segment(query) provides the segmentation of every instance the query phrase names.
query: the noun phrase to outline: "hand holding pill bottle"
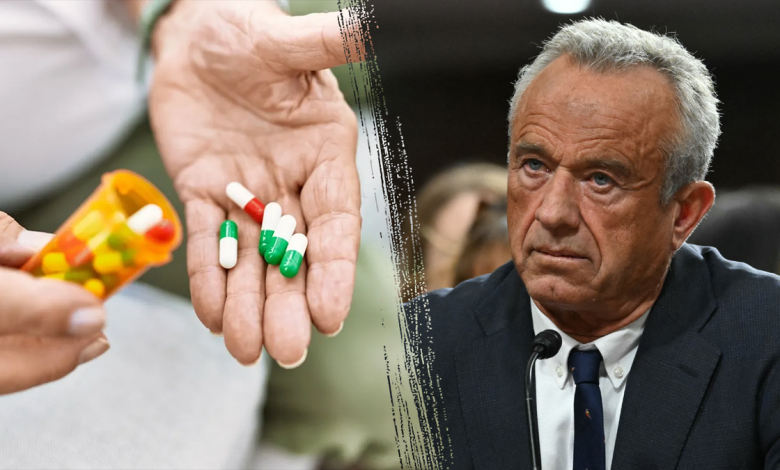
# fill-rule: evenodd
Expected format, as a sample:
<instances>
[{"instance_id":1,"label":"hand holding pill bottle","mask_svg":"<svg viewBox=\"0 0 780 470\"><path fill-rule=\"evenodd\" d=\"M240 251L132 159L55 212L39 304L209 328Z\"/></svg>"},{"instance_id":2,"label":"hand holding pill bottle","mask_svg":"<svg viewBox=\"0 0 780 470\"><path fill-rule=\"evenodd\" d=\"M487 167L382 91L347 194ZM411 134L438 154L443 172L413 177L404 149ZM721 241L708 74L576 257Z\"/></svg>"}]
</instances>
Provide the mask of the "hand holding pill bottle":
<instances>
[{"instance_id":1,"label":"hand holding pill bottle","mask_svg":"<svg viewBox=\"0 0 780 470\"><path fill-rule=\"evenodd\" d=\"M36 276L62 280L80 284L99 298L105 300L125 285L138 277L151 267L163 265L170 261L172 252L181 244L182 227L178 216L170 203L160 191L140 175L125 170L120 170L103 175L101 184L96 190L65 223L46 246L21 268Z\"/></svg>"}]
</instances>

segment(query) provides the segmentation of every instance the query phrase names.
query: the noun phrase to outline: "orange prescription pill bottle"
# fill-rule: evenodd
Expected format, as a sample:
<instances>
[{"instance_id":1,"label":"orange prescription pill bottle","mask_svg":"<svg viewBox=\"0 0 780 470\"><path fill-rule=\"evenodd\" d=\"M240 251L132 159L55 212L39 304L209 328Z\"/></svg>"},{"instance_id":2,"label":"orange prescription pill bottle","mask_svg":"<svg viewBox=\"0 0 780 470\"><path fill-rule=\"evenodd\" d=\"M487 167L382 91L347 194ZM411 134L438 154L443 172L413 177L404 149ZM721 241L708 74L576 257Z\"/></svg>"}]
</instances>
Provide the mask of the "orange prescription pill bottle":
<instances>
[{"instance_id":1,"label":"orange prescription pill bottle","mask_svg":"<svg viewBox=\"0 0 780 470\"><path fill-rule=\"evenodd\" d=\"M34 275L78 283L98 297L104 300L141 275L150 267L164 265L170 261L174 250L180 245L182 237L182 226L179 218L169 201L155 186L141 176L124 169L102 175L101 185L58 230L52 240L21 268Z\"/></svg>"}]
</instances>

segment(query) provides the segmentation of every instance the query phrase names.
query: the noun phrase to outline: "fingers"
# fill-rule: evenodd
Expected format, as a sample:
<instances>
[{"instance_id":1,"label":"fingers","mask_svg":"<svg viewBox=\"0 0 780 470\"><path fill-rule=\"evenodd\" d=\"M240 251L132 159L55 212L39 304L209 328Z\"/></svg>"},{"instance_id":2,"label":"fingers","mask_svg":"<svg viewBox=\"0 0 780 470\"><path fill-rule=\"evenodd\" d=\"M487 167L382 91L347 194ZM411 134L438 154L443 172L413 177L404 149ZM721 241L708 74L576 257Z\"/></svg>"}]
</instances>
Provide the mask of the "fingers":
<instances>
[{"instance_id":1,"label":"fingers","mask_svg":"<svg viewBox=\"0 0 780 470\"><path fill-rule=\"evenodd\" d=\"M268 266L266 277L266 298L263 322L264 344L267 351L282 367L291 368L299 366L305 359L311 336L311 321L306 296L306 263L304 262L298 274L292 278L287 278L282 275L278 266ZM278 202L282 205L285 214L294 216L297 222L296 233L307 233L298 199L286 198Z\"/></svg>"},{"instance_id":2,"label":"fingers","mask_svg":"<svg viewBox=\"0 0 780 470\"><path fill-rule=\"evenodd\" d=\"M0 335L17 334L35 335L84 336L93 335L101 331L105 324L105 312L99 299L78 285L61 281L35 278L26 273L0 267Z\"/></svg>"},{"instance_id":3,"label":"fingers","mask_svg":"<svg viewBox=\"0 0 780 470\"><path fill-rule=\"evenodd\" d=\"M228 350L242 364L253 364L260 358L263 342L262 323L265 276L264 263L259 256L258 249L260 226L236 206L232 206L228 217L238 224L238 261L235 267L227 272L227 292L223 315L223 328L225 343Z\"/></svg>"},{"instance_id":4,"label":"fingers","mask_svg":"<svg viewBox=\"0 0 780 470\"><path fill-rule=\"evenodd\" d=\"M302 191L302 206L308 225L309 247L306 254L308 266L307 295L312 321L319 331L326 334L332 334L339 330L348 313L351 302L360 237L360 195L358 175L353 161L348 159L334 159L322 163L317 166Z\"/></svg>"},{"instance_id":5,"label":"fingers","mask_svg":"<svg viewBox=\"0 0 780 470\"><path fill-rule=\"evenodd\" d=\"M79 365L87 362L103 354L110 348L105 336L101 335L79 338L69 338L37 337L20 335L0 337L0 394L13 393L59 379L71 372Z\"/></svg>"},{"instance_id":6,"label":"fingers","mask_svg":"<svg viewBox=\"0 0 780 470\"><path fill-rule=\"evenodd\" d=\"M271 55L294 71L317 71L363 60L363 47L357 21L349 18L348 9L340 12L309 14L305 16L291 17L278 17L274 23L261 22L254 25L257 30L255 45L261 57Z\"/></svg>"},{"instance_id":7,"label":"fingers","mask_svg":"<svg viewBox=\"0 0 780 470\"><path fill-rule=\"evenodd\" d=\"M24 229L8 214L0 211L0 238L9 241L15 241L19 235Z\"/></svg>"},{"instance_id":8,"label":"fingers","mask_svg":"<svg viewBox=\"0 0 780 470\"><path fill-rule=\"evenodd\" d=\"M54 236L53 234L22 230L15 242L7 239L0 241L0 266L19 268L36 253L42 249Z\"/></svg>"},{"instance_id":9,"label":"fingers","mask_svg":"<svg viewBox=\"0 0 780 470\"><path fill-rule=\"evenodd\" d=\"M3 240L0 240L0 266L12 268L19 268L23 266L25 262L35 254L35 250L32 249L17 242L11 242L3 243Z\"/></svg>"},{"instance_id":10,"label":"fingers","mask_svg":"<svg viewBox=\"0 0 780 470\"><path fill-rule=\"evenodd\" d=\"M10 216L4 212L0 212L0 266L13 267L17 268L22 266L29 258L39 251L52 239L54 235L42 232L27 231Z\"/></svg>"},{"instance_id":11,"label":"fingers","mask_svg":"<svg viewBox=\"0 0 780 470\"><path fill-rule=\"evenodd\" d=\"M18 236L17 241L19 244L37 252L43 249L53 238L54 234L43 232L23 230Z\"/></svg>"},{"instance_id":12,"label":"fingers","mask_svg":"<svg viewBox=\"0 0 780 470\"><path fill-rule=\"evenodd\" d=\"M190 280L191 298L195 312L203 324L214 333L222 333L223 310L225 306L226 292L226 272L219 264L219 227L225 219L225 211L215 204L201 199L194 199L186 202L185 207L186 225L188 238L187 243L187 264Z\"/></svg>"}]
</instances>

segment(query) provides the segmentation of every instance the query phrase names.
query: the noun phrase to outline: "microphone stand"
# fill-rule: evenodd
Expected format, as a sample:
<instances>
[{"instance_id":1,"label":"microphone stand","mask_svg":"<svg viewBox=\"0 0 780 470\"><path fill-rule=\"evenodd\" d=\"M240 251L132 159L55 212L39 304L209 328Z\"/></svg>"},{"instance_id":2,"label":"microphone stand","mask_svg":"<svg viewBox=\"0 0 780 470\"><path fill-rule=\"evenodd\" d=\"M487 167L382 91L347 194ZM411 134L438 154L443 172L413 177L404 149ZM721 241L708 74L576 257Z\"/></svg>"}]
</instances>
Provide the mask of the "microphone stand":
<instances>
[{"instance_id":1,"label":"microphone stand","mask_svg":"<svg viewBox=\"0 0 780 470\"><path fill-rule=\"evenodd\" d=\"M541 347L537 346L532 353L526 368L525 398L526 402L526 411L529 428L529 440L532 457L532 470L541 470L541 461L540 450L538 444L538 429L536 421L536 412L532 396L532 389L534 382L534 366L536 361L539 357Z\"/></svg>"}]
</instances>

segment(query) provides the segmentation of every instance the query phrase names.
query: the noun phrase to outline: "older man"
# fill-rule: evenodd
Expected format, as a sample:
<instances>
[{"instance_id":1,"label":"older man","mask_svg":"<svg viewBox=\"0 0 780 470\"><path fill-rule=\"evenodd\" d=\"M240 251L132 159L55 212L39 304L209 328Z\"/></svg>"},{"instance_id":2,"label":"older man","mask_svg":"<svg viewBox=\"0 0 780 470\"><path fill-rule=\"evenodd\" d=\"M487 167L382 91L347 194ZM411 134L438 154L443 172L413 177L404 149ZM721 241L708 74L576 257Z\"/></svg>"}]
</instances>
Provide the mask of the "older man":
<instances>
[{"instance_id":1,"label":"older man","mask_svg":"<svg viewBox=\"0 0 780 470\"><path fill-rule=\"evenodd\" d=\"M433 356L429 419L441 432L445 468L505 469L530 467L531 459L524 399L524 372L534 335L548 328L559 332L564 343L556 355L536 364L535 389L542 466L546 470L716 468L776 468L780 463L780 346L774 337L780 329L780 283L776 277L724 259L714 249L691 246L684 242L714 203L714 189L704 180L720 130L714 86L705 66L672 39L613 22L594 20L565 25L546 45L536 60L521 71L510 109L508 217L513 260L490 275L465 282L454 289L431 292L405 306L413 322L427 310L431 321L422 337L422 352Z\"/></svg>"}]
</instances>

